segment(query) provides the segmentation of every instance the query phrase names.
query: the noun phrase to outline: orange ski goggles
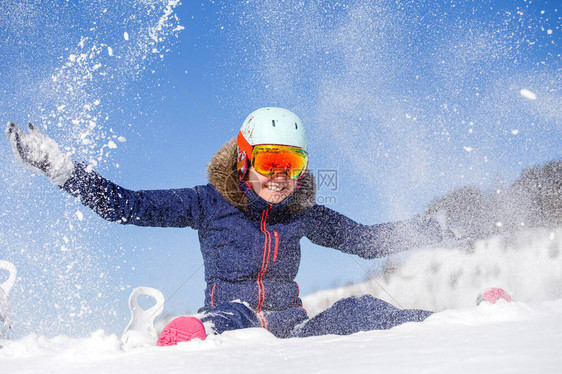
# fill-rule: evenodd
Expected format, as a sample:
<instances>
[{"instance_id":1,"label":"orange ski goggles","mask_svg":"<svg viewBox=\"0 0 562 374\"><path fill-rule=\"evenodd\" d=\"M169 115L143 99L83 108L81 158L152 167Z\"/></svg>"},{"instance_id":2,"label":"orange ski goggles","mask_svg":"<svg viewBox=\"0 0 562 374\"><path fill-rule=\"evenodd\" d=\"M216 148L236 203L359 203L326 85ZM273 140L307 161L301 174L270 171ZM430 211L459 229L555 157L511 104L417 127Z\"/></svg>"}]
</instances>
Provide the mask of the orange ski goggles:
<instances>
[{"instance_id":1,"label":"orange ski goggles","mask_svg":"<svg viewBox=\"0 0 562 374\"><path fill-rule=\"evenodd\" d=\"M292 179L297 179L303 175L308 165L308 154L305 150L296 147L280 145L257 145L253 147L251 159L251 164L257 172L265 176L272 176L283 171Z\"/></svg>"}]
</instances>

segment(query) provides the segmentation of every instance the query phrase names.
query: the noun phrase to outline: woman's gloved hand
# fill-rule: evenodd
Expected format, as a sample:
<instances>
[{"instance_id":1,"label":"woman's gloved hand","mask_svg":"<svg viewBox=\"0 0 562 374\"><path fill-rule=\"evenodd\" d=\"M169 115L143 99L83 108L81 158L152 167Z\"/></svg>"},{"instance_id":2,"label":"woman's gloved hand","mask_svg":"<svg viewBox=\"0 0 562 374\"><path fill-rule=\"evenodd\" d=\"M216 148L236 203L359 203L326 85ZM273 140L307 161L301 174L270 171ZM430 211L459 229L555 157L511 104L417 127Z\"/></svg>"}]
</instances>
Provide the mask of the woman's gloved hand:
<instances>
[{"instance_id":1,"label":"woman's gloved hand","mask_svg":"<svg viewBox=\"0 0 562 374\"><path fill-rule=\"evenodd\" d=\"M55 141L41 132L33 125L29 122L29 134L21 129L13 122L9 122L5 131L10 143L15 156L19 160L27 167L36 172L47 176L52 183L61 186L71 177L74 171L74 163L70 157L60 151L59 147Z\"/></svg>"},{"instance_id":2,"label":"woman's gloved hand","mask_svg":"<svg viewBox=\"0 0 562 374\"><path fill-rule=\"evenodd\" d=\"M445 239L456 239L458 240L469 239L468 230L460 224L453 224L448 217L447 212L443 210L431 214L431 219L438 223Z\"/></svg>"}]
</instances>

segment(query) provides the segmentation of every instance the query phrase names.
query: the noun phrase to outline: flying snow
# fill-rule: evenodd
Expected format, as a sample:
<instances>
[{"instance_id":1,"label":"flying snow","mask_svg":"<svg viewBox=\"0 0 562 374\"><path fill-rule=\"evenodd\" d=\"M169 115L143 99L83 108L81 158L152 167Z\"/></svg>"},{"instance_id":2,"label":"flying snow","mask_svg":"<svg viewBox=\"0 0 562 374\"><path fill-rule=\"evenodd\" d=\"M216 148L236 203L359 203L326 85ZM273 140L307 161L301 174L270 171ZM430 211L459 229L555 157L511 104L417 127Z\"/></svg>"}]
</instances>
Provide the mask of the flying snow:
<instances>
[{"instance_id":1,"label":"flying snow","mask_svg":"<svg viewBox=\"0 0 562 374\"><path fill-rule=\"evenodd\" d=\"M520 95L530 100L536 100L537 98L536 94L531 91L527 89L524 88L520 90Z\"/></svg>"},{"instance_id":2,"label":"flying snow","mask_svg":"<svg viewBox=\"0 0 562 374\"><path fill-rule=\"evenodd\" d=\"M179 19L175 12L178 0L143 0L129 3L127 7L91 2L70 3L60 2L33 2L23 7L16 2L4 2L0 19L10 27L0 33L8 38L1 59L14 58L5 71L6 85L11 78L16 89L12 89L13 99L3 117L21 122L15 114L27 116L76 160L89 163L88 170L113 164L111 151L127 140L124 136L115 136L107 127L108 123L121 126L115 89L123 89L133 80L141 78L155 59L161 59L177 35ZM35 332L52 335L63 331L68 334L89 332L89 323L98 325L101 319L115 315L118 307L113 296L122 288L117 279L98 275L108 269L108 264L125 255L118 250L113 251L96 247L96 240L103 236L99 222L86 220L82 211L76 211L76 200L63 198L35 199L53 188L36 177L33 188L20 188L30 183L27 175L15 163L8 168L0 168L1 189L10 199L0 198L2 228L0 232L0 260L8 259L17 264L25 264L18 275L16 295L12 300L11 309L17 317L13 324L12 338ZM42 28L44 16L55 12L58 16L50 20L52 27ZM39 58L26 58L25 48L37 49ZM153 48L161 51L157 56L150 53ZM84 285L78 293L74 284ZM35 60L32 70L27 60ZM76 12L87 16L75 18ZM0 152L8 151L5 143ZM29 230L23 228L22 222L29 226ZM0 363L3 373L6 365ZM45 45L43 37L51 44Z\"/></svg>"}]
</instances>

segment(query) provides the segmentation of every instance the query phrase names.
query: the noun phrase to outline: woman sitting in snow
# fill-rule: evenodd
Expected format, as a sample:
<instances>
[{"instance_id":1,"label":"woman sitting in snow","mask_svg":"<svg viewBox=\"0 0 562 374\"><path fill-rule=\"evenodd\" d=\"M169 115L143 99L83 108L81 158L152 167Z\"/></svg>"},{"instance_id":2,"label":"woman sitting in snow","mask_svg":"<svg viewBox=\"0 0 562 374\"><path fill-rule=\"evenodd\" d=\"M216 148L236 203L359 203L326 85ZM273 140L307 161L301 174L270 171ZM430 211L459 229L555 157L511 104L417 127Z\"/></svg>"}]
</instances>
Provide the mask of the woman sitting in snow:
<instances>
[{"instance_id":1,"label":"woman sitting in snow","mask_svg":"<svg viewBox=\"0 0 562 374\"><path fill-rule=\"evenodd\" d=\"M360 224L324 206L316 204L314 178L307 169L308 159L305 129L300 119L289 110L271 107L259 109L247 116L236 138L228 142L213 157L208 167L209 184L191 188L168 190L132 191L119 186L92 171L84 163L76 163L60 151L55 142L30 124L28 134L9 122L6 132L15 154L25 165L41 173L107 220L124 224L164 227L191 227L199 231L199 237L205 268L205 303L197 317L179 317L168 324L158 338L157 345L172 345L195 338L205 339L208 334L219 334L225 331L259 326L282 338L332 334L346 334L377 329L387 329L406 322L425 320L432 312L421 310L402 310L369 295L343 299L310 320L299 296L299 287L295 281L300 261L300 239L305 236L314 243L366 258L381 257L416 246L439 242L446 234L435 220L423 218L369 226Z\"/></svg>"}]
</instances>

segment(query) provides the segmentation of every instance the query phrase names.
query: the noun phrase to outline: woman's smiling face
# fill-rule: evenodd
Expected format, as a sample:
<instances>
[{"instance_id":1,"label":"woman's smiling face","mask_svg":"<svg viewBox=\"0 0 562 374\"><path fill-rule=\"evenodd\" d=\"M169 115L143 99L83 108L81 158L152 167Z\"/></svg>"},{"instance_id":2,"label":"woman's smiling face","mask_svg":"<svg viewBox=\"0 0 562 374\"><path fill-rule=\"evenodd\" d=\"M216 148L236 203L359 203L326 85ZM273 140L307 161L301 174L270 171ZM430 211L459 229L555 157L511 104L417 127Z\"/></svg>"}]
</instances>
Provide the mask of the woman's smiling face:
<instances>
[{"instance_id":1,"label":"woman's smiling face","mask_svg":"<svg viewBox=\"0 0 562 374\"><path fill-rule=\"evenodd\" d=\"M291 179L286 173L282 172L276 174L272 176L265 176L259 173L252 167L249 169L248 180L251 185L253 190L259 197L268 202L274 204L279 203L291 195L295 191L297 183L297 179Z\"/></svg>"}]
</instances>

